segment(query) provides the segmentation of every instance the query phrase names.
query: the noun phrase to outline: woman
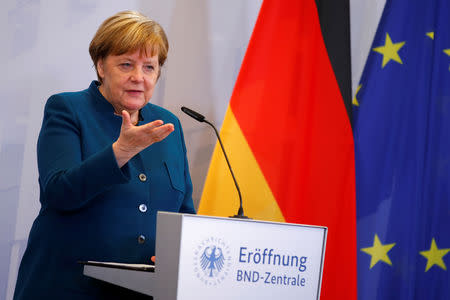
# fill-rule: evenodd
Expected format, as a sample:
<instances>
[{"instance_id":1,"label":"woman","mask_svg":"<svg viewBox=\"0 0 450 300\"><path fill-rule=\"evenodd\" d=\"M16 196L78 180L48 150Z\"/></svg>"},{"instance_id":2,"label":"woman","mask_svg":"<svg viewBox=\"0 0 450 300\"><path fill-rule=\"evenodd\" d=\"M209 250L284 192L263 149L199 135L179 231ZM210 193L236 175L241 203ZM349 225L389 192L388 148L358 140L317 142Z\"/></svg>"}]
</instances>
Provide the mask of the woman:
<instances>
[{"instance_id":1,"label":"woman","mask_svg":"<svg viewBox=\"0 0 450 300\"><path fill-rule=\"evenodd\" d=\"M93 81L88 89L78 92L52 95L47 102L37 147L41 209L31 229L28 244L20 266L14 299L133 299L141 295L82 275L84 267L76 262L82 260L112 261L128 263L148 263L155 252L155 236L156 214L158 210L190 213L195 213L192 198L192 187L181 126L178 119L168 111L149 102L168 52L168 41L160 25L137 12L125 11L108 18L99 28L90 45L89 51L97 71L98 81Z\"/></svg>"}]
</instances>

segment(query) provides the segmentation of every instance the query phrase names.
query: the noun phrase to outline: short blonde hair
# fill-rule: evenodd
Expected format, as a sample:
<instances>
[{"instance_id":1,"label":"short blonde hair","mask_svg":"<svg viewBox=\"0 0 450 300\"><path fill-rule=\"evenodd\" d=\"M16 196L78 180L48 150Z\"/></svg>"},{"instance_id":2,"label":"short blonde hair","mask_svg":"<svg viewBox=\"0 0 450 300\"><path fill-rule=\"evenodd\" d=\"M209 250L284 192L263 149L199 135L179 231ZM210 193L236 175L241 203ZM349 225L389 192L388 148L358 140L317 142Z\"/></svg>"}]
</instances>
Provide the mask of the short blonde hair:
<instances>
[{"instance_id":1,"label":"short blonde hair","mask_svg":"<svg viewBox=\"0 0 450 300\"><path fill-rule=\"evenodd\" d=\"M108 18L101 24L91 42L89 48L89 52L97 72L98 80L102 82L97 69L97 63L100 59L104 59L109 55L120 55L138 50L146 55L149 48L151 57L157 54L160 67L162 67L167 57L169 46L166 35L162 27L156 22L136 11L122 11Z\"/></svg>"}]
</instances>

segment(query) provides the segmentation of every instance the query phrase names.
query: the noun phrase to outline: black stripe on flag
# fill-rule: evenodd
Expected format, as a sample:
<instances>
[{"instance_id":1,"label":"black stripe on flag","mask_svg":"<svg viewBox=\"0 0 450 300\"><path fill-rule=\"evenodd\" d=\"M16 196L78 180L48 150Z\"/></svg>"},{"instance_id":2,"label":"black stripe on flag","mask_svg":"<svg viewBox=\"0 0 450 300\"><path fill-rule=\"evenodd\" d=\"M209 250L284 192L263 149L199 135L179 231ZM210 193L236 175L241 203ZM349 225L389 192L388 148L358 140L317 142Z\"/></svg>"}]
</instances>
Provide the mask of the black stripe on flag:
<instances>
[{"instance_id":1,"label":"black stripe on flag","mask_svg":"<svg viewBox=\"0 0 450 300\"><path fill-rule=\"evenodd\" d=\"M320 21L321 29L327 51L340 89L348 115L351 121L351 103L352 99L351 92L351 69L350 28L349 0L315 0Z\"/></svg>"}]
</instances>

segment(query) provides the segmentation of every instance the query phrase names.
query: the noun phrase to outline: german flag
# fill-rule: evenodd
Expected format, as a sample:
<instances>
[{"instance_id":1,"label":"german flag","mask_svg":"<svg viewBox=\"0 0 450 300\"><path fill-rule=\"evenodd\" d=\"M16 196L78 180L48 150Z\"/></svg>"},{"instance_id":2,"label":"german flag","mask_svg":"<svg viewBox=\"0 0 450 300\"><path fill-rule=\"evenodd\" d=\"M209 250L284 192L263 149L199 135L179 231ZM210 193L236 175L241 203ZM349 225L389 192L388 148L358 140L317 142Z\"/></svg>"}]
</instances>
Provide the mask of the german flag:
<instances>
[{"instance_id":1,"label":"german flag","mask_svg":"<svg viewBox=\"0 0 450 300\"><path fill-rule=\"evenodd\" d=\"M327 226L329 229L322 286L321 299L356 299L356 228L354 150L351 126L342 94L350 104L350 90L349 35L343 35L340 46L348 56L347 61L339 59L339 53L329 51L336 42L325 44L322 34L335 37L336 29L330 21L319 20L319 15L330 16L333 9L313 0L264 0L239 73L221 130L221 135L242 192L245 214L255 219ZM199 207L199 214L227 216L236 214L238 206L238 196L221 150L216 146L210 166ZM343 67L341 72L348 79L339 85L331 61ZM346 8L346 18L335 23L348 24L348 0L346 6L341 3L333 4L338 11Z\"/></svg>"}]
</instances>

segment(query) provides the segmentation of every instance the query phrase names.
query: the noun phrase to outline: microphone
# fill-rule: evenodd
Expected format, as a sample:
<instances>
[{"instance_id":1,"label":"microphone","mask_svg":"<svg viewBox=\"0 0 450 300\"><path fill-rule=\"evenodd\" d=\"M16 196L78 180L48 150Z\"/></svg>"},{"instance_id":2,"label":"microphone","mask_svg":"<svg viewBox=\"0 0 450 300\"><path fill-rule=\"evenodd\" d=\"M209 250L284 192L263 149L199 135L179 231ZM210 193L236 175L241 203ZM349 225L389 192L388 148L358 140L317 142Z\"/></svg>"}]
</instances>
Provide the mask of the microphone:
<instances>
[{"instance_id":1,"label":"microphone","mask_svg":"<svg viewBox=\"0 0 450 300\"><path fill-rule=\"evenodd\" d=\"M204 122L210 125L214 130L221 147L223 153L227 163L229 169L231 174L239 196L240 204L237 214L233 216L230 217L233 218L249 219L248 217L244 215L241 192L233 172L225 150L219 134L216 128L212 123L205 119L205 117L199 113L192 110L188 108L183 106L181 109L182 111L191 117L200 122Z\"/></svg>"},{"instance_id":2,"label":"microphone","mask_svg":"<svg viewBox=\"0 0 450 300\"><path fill-rule=\"evenodd\" d=\"M200 122L204 122L205 121L205 117L202 115L188 108L183 106L182 108L181 106L181 110L188 115L193 118ZM211 123L210 125L214 128L215 128Z\"/></svg>"}]
</instances>

